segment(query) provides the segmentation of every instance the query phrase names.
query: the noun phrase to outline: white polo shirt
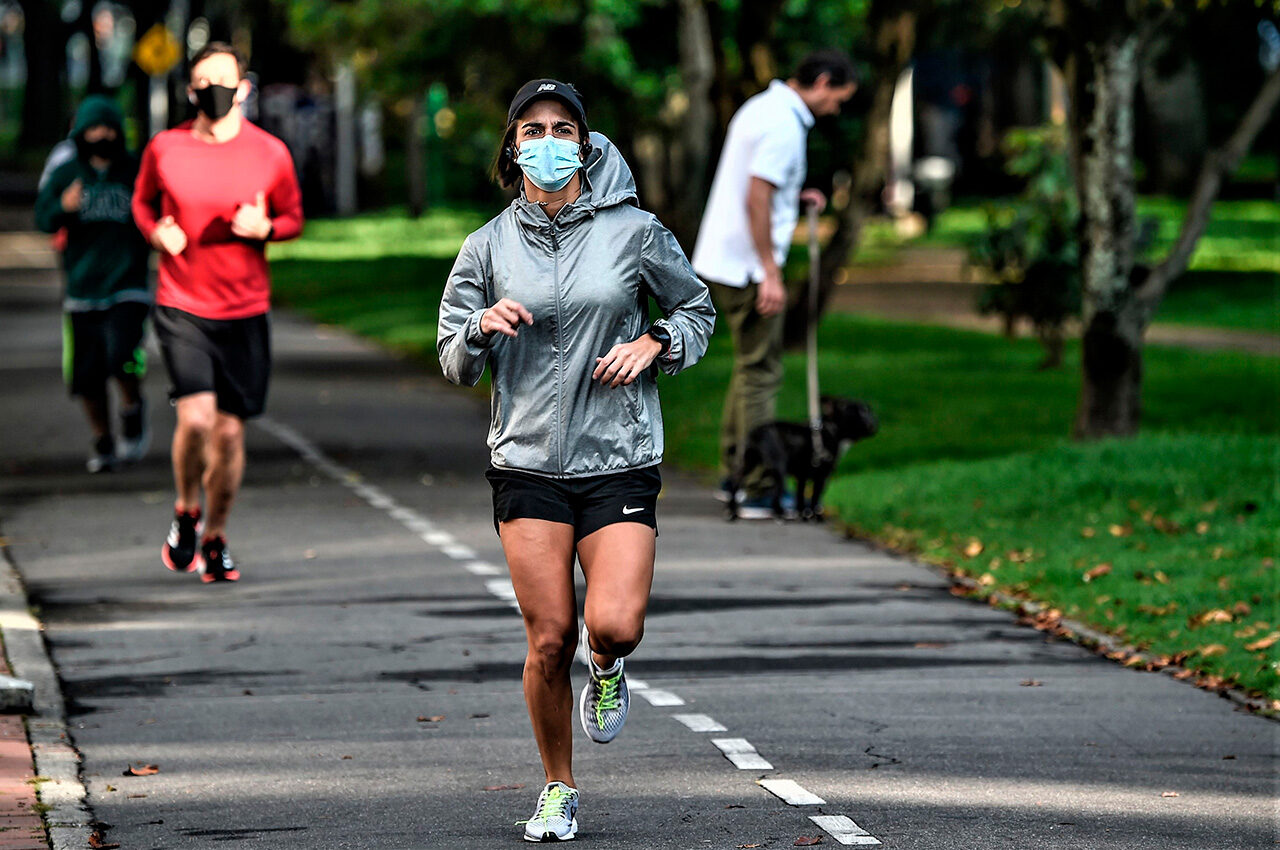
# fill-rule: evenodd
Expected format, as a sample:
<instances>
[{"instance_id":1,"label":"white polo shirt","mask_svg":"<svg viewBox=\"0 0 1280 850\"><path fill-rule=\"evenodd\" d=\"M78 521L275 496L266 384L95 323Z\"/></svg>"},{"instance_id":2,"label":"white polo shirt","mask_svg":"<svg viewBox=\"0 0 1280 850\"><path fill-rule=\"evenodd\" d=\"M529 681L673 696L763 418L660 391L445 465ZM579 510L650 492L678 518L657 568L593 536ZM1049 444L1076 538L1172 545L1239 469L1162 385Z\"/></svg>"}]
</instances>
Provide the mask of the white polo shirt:
<instances>
[{"instance_id":1,"label":"white polo shirt","mask_svg":"<svg viewBox=\"0 0 1280 850\"><path fill-rule=\"evenodd\" d=\"M767 89L746 101L730 123L691 261L696 272L706 280L740 288L763 279L763 268L751 239L747 205L750 178L756 176L774 185L770 214L771 233L775 260L782 267L799 217L799 196L807 171L806 149L808 132L815 118L798 94L783 81L774 80Z\"/></svg>"}]
</instances>

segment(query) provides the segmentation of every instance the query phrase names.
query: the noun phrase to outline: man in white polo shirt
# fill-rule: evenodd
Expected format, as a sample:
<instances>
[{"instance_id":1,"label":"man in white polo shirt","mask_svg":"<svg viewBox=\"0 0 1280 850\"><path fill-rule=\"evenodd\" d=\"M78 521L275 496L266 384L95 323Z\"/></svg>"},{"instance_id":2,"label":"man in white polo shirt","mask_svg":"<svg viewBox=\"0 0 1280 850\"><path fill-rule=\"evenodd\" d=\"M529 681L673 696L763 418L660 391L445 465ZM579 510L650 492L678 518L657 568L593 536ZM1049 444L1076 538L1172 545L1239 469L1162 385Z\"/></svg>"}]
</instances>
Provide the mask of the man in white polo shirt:
<instances>
[{"instance_id":1,"label":"man in white polo shirt","mask_svg":"<svg viewBox=\"0 0 1280 850\"><path fill-rule=\"evenodd\" d=\"M727 479L734 452L744 445L746 435L756 426L775 420L775 399L782 377L783 316L786 300L782 269L798 218L801 200L825 208L826 198L816 189L801 191L807 173L806 139L816 117L836 114L857 88L854 69L849 56L837 51L819 51L802 59L789 81L774 80L766 90L746 101L731 120L692 258L693 269L708 283L718 311L730 328L734 352L734 366L724 405L721 432L721 463L726 482L717 496L728 500ZM764 469L749 470L743 484L746 493L738 514L746 519L772 517L766 493L770 483Z\"/></svg>"}]
</instances>

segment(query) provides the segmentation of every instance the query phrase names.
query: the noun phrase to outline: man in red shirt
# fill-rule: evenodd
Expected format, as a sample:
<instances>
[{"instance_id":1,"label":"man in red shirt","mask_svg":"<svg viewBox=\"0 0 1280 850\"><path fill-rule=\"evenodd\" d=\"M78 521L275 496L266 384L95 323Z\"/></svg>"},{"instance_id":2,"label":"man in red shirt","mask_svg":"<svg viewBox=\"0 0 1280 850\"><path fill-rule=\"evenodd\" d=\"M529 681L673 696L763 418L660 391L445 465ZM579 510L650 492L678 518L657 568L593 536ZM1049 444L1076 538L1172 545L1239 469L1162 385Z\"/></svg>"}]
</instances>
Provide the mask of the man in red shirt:
<instances>
[{"instance_id":1,"label":"man in red shirt","mask_svg":"<svg viewBox=\"0 0 1280 850\"><path fill-rule=\"evenodd\" d=\"M281 141L245 120L239 107L251 89L241 55L229 44L212 41L192 59L188 96L200 111L196 118L157 135L144 152L132 202L134 218L140 230L161 256L153 322L172 382L171 397L178 413L171 454L177 493L174 520L161 555L167 568L182 572L199 571L204 582L235 581L240 577L227 549L224 526L244 472L244 421L263 412L270 370L269 279L264 243L295 238L302 230L301 196L290 153ZM202 484L205 498L203 523L200 497Z\"/></svg>"}]
</instances>

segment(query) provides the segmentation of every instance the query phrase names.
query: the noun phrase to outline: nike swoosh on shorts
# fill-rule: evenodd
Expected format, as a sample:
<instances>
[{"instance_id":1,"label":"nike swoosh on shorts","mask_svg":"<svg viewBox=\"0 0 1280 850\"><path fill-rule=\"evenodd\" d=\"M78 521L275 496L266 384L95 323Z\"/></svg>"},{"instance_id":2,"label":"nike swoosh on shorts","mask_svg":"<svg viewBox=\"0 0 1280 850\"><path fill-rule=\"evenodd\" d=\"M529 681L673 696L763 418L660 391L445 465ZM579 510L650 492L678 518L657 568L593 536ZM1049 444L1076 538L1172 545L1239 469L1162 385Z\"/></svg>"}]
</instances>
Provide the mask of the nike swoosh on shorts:
<instances>
[{"instance_id":1,"label":"nike swoosh on shorts","mask_svg":"<svg viewBox=\"0 0 1280 850\"><path fill-rule=\"evenodd\" d=\"M643 511L645 509L642 507L637 507L633 508L625 506L622 508L622 512L624 515L628 515Z\"/></svg>"}]
</instances>

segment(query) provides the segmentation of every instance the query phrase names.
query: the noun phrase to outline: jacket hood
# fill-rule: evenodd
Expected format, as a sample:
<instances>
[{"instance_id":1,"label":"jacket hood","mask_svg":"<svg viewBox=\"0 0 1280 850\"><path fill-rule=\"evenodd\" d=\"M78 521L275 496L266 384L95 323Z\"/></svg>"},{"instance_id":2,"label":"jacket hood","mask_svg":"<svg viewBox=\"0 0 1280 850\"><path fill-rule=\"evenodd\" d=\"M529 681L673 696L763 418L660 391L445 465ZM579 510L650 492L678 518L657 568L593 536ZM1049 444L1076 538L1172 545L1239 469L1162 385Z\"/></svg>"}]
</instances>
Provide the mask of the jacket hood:
<instances>
[{"instance_id":1,"label":"jacket hood","mask_svg":"<svg viewBox=\"0 0 1280 850\"><path fill-rule=\"evenodd\" d=\"M594 216L601 209L621 204L639 205L634 177L625 159L612 142L603 134L592 131L589 136L592 148L584 167L585 181L584 190L577 200L565 207L557 217L557 221L567 224L582 218ZM519 218L525 223L535 226L544 225L547 219L534 203L526 199L522 180L519 196L514 202Z\"/></svg>"},{"instance_id":2,"label":"jacket hood","mask_svg":"<svg viewBox=\"0 0 1280 850\"><path fill-rule=\"evenodd\" d=\"M101 95L90 95L83 100L77 110L73 129L70 134L70 138L78 138L89 128L96 125L104 125L114 128L118 134L123 134L123 116L115 101L108 97Z\"/></svg>"}]
</instances>

